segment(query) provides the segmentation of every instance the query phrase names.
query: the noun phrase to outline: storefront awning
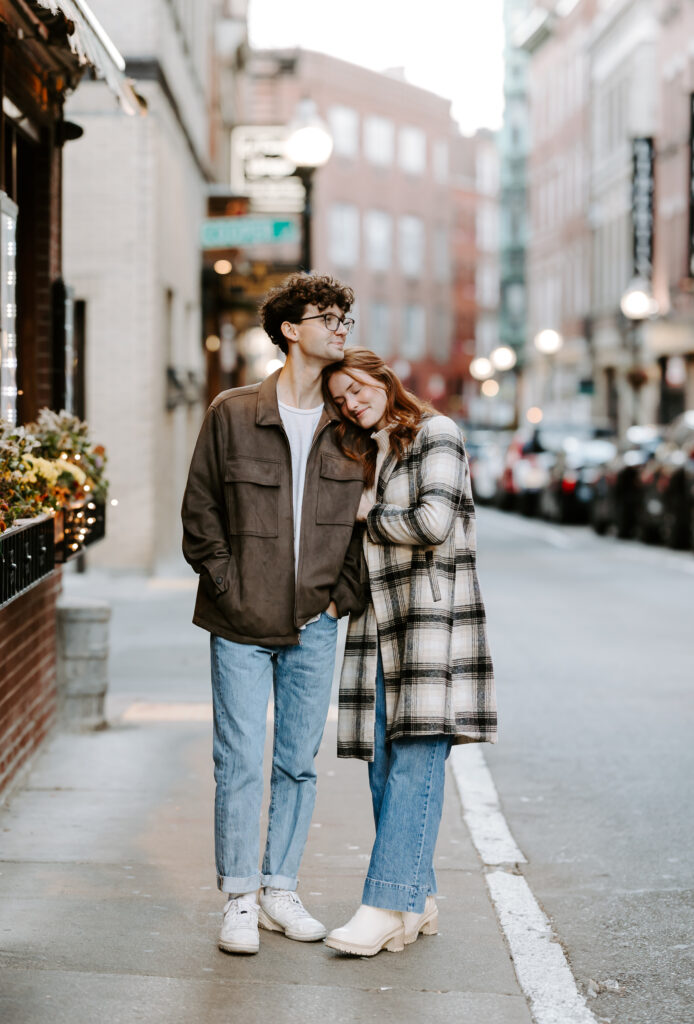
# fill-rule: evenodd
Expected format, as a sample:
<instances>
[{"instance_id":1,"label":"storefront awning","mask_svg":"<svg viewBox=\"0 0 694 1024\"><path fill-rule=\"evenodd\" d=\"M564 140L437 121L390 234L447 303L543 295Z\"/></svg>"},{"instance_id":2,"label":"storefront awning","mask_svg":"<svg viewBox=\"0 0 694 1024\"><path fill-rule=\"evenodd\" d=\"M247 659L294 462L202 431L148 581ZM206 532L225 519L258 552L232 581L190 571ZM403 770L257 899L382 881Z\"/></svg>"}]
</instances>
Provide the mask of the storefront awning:
<instances>
[{"instance_id":1,"label":"storefront awning","mask_svg":"<svg viewBox=\"0 0 694 1024\"><path fill-rule=\"evenodd\" d=\"M125 61L105 31L84 0L33 0L35 5L49 11L54 15L62 14L72 28L67 37L70 48L80 64L90 66L94 71L97 77L103 79L116 96L123 111L130 115L144 114L145 110L133 87L133 82L125 75Z\"/></svg>"}]
</instances>

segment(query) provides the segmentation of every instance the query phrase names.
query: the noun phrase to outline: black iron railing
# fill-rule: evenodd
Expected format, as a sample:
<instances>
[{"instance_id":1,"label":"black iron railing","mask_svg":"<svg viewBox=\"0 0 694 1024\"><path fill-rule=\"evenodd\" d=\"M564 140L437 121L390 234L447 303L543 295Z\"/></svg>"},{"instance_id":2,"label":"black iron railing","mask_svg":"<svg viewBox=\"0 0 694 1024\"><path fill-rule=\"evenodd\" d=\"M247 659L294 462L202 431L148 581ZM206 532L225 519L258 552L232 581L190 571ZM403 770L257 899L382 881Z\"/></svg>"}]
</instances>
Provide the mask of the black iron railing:
<instances>
[{"instance_id":1,"label":"black iron railing","mask_svg":"<svg viewBox=\"0 0 694 1024\"><path fill-rule=\"evenodd\" d=\"M105 536L105 522L106 510L105 503L91 500L77 506L63 508L57 513L55 527L55 559L57 563L64 563L80 554L84 548Z\"/></svg>"},{"instance_id":2,"label":"black iron railing","mask_svg":"<svg viewBox=\"0 0 694 1024\"><path fill-rule=\"evenodd\" d=\"M55 562L54 551L54 516L44 515L16 524L0 535L0 608L41 581L53 571Z\"/></svg>"}]
</instances>

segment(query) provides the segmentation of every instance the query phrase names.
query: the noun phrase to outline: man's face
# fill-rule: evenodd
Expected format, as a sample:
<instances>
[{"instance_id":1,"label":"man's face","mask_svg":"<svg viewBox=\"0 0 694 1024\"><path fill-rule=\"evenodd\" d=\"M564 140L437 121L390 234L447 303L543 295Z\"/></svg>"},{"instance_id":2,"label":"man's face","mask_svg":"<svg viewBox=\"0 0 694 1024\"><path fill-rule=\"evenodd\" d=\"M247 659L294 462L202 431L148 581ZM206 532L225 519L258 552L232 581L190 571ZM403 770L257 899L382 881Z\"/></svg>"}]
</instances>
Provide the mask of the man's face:
<instances>
[{"instance_id":1,"label":"man's face","mask_svg":"<svg viewBox=\"0 0 694 1024\"><path fill-rule=\"evenodd\" d=\"M345 344L348 332L347 327L341 322L346 315L337 305L332 305L322 310L313 305L306 305L300 322L283 326L289 326L290 354L294 343L305 358L328 364L343 358ZM326 325L326 318L333 328L332 330ZM335 322L331 323L334 317Z\"/></svg>"}]
</instances>

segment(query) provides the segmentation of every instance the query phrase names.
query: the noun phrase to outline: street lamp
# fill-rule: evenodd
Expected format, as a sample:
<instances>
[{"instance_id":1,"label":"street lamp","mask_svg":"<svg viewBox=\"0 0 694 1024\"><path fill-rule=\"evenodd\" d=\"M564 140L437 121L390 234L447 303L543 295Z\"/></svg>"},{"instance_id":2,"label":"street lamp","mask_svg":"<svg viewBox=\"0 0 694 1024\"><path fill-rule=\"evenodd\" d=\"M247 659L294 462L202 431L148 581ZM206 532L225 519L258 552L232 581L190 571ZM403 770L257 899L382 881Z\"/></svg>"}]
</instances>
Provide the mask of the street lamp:
<instances>
[{"instance_id":1,"label":"street lamp","mask_svg":"<svg viewBox=\"0 0 694 1024\"><path fill-rule=\"evenodd\" d=\"M639 392L647 378L646 372L640 365L640 349L641 345L640 326L642 322L658 313L658 304L652 294L650 283L645 279L636 276L629 284L621 297L620 308L630 327L629 334L629 343L631 358L631 367L626 376L632 390L632 425L637 425L639 418Z\"/></svg>"},{"instance_id":2,"label":"street lamp","mask_svg":"<svg viewBox=\"0 0 694 1024\"><path fill-rule=\"evenodd\" d=\"M516 354L510 346L503 345L497 347L491 352L490 359L494 367L500 371L507 371L511 369L516 365L517 359Z\"/></svg>"},{"instance_id":3,"label":"street lamp","mask_svg":"<svg viewBox=\"0 0 694 1024\"><path fill-rule=\"evenodd\" d=\"M546 359L544 377L543 394L542 398L544 407L548 408L552 390L551 384L554 366L551 357L556 355L562 349L564 341L561 333L555 329L545 328L536 334L533 341L535 347Z\"/></svg>"},{"instance_id":4,"label":"street lamp","mask_svg":"<svg viewBox=\"0 0 694 1024\"><path fill-rule=\"evenodd\" d=\"M312 263L311 240L311 228L313 177L317 168L323 166L328 160L333 150L333 140L327 127L318 114L313 100L306 98L299 101L294 119L289 126L289 133L285 145L285 156L296 166L296 173L303 185L305 194L302 215L302 244L301 269L310 273Z\"/></svg>"},{"instance_id":5,"label":"street lamp","mask_svg":"<svg viewBox=\"0 0 694 1024\"><path fill-rule=\"evenodd\" d=\"M534 344L537 350L546 355L554 355L563 347L563 339L561 334L557 331L553 329L543 329L534 337Z\"/></svg>"},{"instance_id":6,"label":"street lamp","mask_svg":"<svg viewBox=\"0 0 694 1024\"><path fill-rule=\"evenodd\" d=\"M492 377L494 373L494 369L490 360L485 357L476 357L471 362L469 368L470 375L475 379L480 381Z\"/></svg>"}]
</instances>

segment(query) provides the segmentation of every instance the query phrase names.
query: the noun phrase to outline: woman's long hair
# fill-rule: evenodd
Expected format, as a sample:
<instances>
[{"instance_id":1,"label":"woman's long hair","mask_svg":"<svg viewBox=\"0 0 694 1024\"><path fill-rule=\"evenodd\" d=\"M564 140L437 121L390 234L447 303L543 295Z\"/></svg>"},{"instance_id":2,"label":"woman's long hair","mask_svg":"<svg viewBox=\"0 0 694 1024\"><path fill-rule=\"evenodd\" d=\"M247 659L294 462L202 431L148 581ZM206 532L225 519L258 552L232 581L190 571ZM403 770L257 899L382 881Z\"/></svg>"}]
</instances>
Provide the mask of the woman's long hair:
<instances>
[{"instance_id":1,"label":"woman's long hair","mask_svg":"<svg viewBox=\"0 0 694 1024\"><path fill-rule=\"evenodd\" d=\"M329 404L335 405L327 385L334 373L343 372L359 381L353 371L359 371L372 377L385 389L387 399L385 417L388 425L394 425L389 434L390 449L399 460L415 437L423 419L436 414L436 410L430 405L405 389L397 375L380 357L368 349L357 347L345 348L344 359L326 367L322 372L324 397ZM363 429L341 416L336 432L338 442L343 452L350 458L363 463L365 485L370 488L374 482L378 448L371 436L372 429Z\"/></svg>"}]
</instances>

